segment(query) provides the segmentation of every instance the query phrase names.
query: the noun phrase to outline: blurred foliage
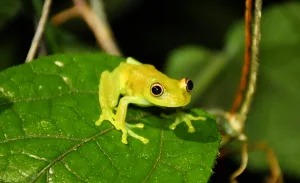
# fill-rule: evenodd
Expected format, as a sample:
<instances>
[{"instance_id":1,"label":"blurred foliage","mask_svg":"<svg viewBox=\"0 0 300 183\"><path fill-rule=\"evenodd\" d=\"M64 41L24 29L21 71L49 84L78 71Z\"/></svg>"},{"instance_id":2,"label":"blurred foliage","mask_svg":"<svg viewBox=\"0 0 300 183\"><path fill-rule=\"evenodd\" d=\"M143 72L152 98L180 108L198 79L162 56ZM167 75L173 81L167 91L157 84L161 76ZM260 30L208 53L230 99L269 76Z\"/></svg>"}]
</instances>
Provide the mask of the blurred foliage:
<instances>
[{"instance_id":1,"label":"blurred foliage","mask_svg":"<svg viewBox=\"0 0 300 183\"><path fill-rule=\"evenodd\" d=\"M12 0L10 1L1 1L0 4L1 7L6 7L0 9L0 16L1 20L0 25L0 29L2 29L5 24L16 16L16 15L21 9L21 2L18 0Z\"/></svg>"},{"instance_id":2,"label":"blurred foliage","mask_svg":"<svg viewBox=\"0 0 300 183\"><path fill-rule=\"evenodd\" d=\"M282 169L289 174L296 176L300 176L299 166L299 162L294 160L300 154L300 150L296 144L299 143L299 136L297 136L297 128L295 128L299 122L300 117L298 112L300 99L298 95L300 89L300 85L298 80L300 65L300 55L298 51L300 44L299 34L300 22L300 4L295 2L282 4L265 9L262 18L262 39L260 49L260 67L257 90L251 110L246 125L246 133L250 140L251 144L261 141L267 142L275 152L278 158ZM243 58L244 33L244 22L242 21L229 28L227 40L222 53L206 56L209 51L200 46L192 46L179 48L171 53L165 67L168 74L176 77L180 77L191 74L196 83L208 83L208 87L194 94L194 104L197 106L203 106L209 108L216 108L229 109L236 91L239 80ZM249 167L257 169L267 169L268 167L264 154L256 152L250 154ZM209 64L214 64L217 77L207 80L206 74ZM222 60L218 59L218 55L223 56ZM218 67L220 64L227 67ZM229 64L224 64L224 60ZM208 74L213 75L210 71ZM175 73L171 71L178 71ZM184 62L186 60L190 62Z\"/></svg>"},{"instance_id":3,"label":"blurred foliage","mask_svg":"<svg viewBox=\"0 0 300 183\"><path fill-rule=\"evenodd\" d=\"M219 0L205 1L192 0L182 1L163 0L159 2L148 0L141 1L135 0L126 1L116 0L104 0L109 20L124 56L132 56L144 62L153 64L160 68L164 68L169 75L176 77L187 75L195 81L195 94L193 98L193 105L209 108L214 107L229 109L237 89L243 61L243 33L244 29L243 24L244 2L232 0L226 1ZM300 117L297 112L300 101L298 93L300 85L297 81L300 55L298 49L300 45L300 36L299 32L300 24L299 3L295 1L279 0L265 0L262 18L262 32L260 64L257 93L246 124L246 132L251 142L265 140L274 149L285 174L299 179L299 163L295 160L300 153L298 146L299 137L296 135ZM34 23L38 18L41 7L41 0L35 0L35 5L18 0L0 2L1 7L8 7L0 11L0 55L2 59L0 63L0 69L23 62L30 44L34 28ZM75 19L57 27L48 23L46 31L45 42L49 54L56 53L94 52L98 50L94 37L81 19ZM263 153L251 153L249 164L253 173L262 170L267 171L267 165ZM55 0L52 7L51 15L71 6L71 1L61 1Z\"/></svg>"}]
</instances>

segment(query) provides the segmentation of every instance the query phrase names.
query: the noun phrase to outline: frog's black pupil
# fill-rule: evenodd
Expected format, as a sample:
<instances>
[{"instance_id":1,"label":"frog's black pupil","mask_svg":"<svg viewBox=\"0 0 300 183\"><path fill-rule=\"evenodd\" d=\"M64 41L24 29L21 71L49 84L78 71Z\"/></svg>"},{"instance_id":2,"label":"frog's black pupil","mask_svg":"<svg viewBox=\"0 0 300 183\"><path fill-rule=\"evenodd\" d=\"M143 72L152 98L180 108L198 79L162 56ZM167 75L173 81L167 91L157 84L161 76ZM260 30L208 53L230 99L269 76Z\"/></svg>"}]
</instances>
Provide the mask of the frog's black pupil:
<instances>
[{"instance_id":1,"label":"frog's black pupil","mask_svg":"<svg viewBox=\"0 0 300 183\"><path fill-rule=\"evenodd\" d=\"M187 85L187 90L190 91L193 89L193 82L190 80L188 80Z\"/></svg>"},{"instance_id":2,"label":"frog's black pupil","mask_svg":"<svg viewBox=\"0 0 300 183\"><path fill-rule=\"evenodd\" d=\"M152 89L152 93L155 95L160 95L162 91L162 88L159 86L153 86Z\"/></svg>"}]
</instances>

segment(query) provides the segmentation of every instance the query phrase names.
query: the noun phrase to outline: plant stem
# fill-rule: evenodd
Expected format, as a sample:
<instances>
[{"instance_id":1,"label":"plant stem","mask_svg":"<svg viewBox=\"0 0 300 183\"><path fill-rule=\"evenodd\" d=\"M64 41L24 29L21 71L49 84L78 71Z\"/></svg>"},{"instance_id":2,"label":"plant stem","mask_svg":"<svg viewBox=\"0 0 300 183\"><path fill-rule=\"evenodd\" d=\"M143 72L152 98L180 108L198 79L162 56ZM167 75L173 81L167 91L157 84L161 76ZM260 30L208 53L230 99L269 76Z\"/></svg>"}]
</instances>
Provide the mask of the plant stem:
<instances>
[{"instance_id":1,"label":"plant stem","mask_svg":"<svg viewBox=\"0 0 300 183\"><path fill-rule=\"evenodd\" d=\"M252 0L246 0L245 17L245 46L244 63L241 77L239 87L232 106L230 112L231 115L234 115L237 111L240 106L242 101L244 97L244 95L247 85L247 79L249 72L250 68L251 50L251 30L252 8Z\"/></svg>"},{"instance_id":2,"label":"plant stem","mask_svg":"<svg viewBox=\"0 0 300 183\"><path fill-rule=\"evenodd\" d=\"M25 62L30 62L34 57L36 53L36 51L40 41L43 34L46 22L47 18L48 20L48 16L50 9L50 5L51 7L52 0L45 0L43 8L41 17L37 27L37 29L35 33L34 37L32 41L31 46L27 55Z\"/></svg>"},{"instance_id":3,"label":"plant stem","mask_svg":"<svg viewBox=\"0 0 300 183\"><path fill-rule=\"evenodd\" d=\"M255 2L254 19L253 32L252 45L251 66L250 74L249 79L247 90L245 96L245 98L241 106L241 108L239 112L242 118L241 121L243 124L246 119L250 106L252 102L256 87L258 70L258 64L259 58L258 60L259 52L259 47L261 35L260 32L261 16L262 4L262 0L256 0Z\"/></svg>"},{"instance_id":4,"label":"plant stem","mask_svg":"<svg viewBox=\"0 0 300 183\"><path fill-rule=\"evenodd\" d=\"M86 0L73 0L74 4L74 7L70 8L59 13L52 18L52 23L58 25L63 23L73 18L78 16L82 17L92 31L95 36L98 43L100 47L102 47L104 51L110 54L115 55L121 55L121 52L118 47L115 40L112 32L108 23L107 22L102 3L98 2L97 6L99 6L96 8L98 13L96 14L87 3ZM92 4L95 5L95 3ZM100 16L97 15L99 14Z\"/></svg>"}]
</instances>

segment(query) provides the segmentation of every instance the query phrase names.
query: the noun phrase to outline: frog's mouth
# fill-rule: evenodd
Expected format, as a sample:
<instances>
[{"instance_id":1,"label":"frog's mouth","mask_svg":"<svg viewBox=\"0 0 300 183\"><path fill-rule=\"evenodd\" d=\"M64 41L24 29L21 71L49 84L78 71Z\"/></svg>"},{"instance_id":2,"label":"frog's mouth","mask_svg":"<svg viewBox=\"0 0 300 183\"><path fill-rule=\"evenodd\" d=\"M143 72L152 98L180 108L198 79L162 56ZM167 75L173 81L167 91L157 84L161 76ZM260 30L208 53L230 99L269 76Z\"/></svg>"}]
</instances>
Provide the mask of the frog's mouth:
<instances>
[{"instance_id":1,"label":"frog's mouth","mask_svg":"<svg viewBox=\"0 0 300 183\"><path fill-rule=\"evenodd\" d=\"M176 96L171 96L173 97L167 96L163 96L156 98L153 99L153 101L149 101L152 103L157 106L164 107L181 107L185 106L190 103L191 97L190 95L181 95L180 97Z\"/></svg>"}]
</instances>

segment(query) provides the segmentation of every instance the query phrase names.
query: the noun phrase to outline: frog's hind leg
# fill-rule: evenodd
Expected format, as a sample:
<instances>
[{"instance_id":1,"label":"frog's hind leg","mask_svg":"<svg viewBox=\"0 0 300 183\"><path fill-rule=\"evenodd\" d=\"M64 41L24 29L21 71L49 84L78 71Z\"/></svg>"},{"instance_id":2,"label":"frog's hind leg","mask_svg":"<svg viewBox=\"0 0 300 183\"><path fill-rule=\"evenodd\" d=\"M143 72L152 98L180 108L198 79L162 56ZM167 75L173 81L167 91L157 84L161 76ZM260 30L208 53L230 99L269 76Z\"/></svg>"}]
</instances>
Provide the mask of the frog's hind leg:
<instances>
[{"instance_id":1,"label":"frog's hind leg","mask_svg":"<svg viewBox=\"0 0 300 183\"><path fill-rule=\"evenodd\" d=\"M109 121L115 126L115 115L113 111L115 107L116 107L118 103L118 99L120 94L119 89L119 84L118 77L116 78L108 71L104 71L101 75L99 87L99 99L101 110L101 114L99 118L96 123L99 127L104 120L108 120Z\"/></svg>"}]
</instances>

